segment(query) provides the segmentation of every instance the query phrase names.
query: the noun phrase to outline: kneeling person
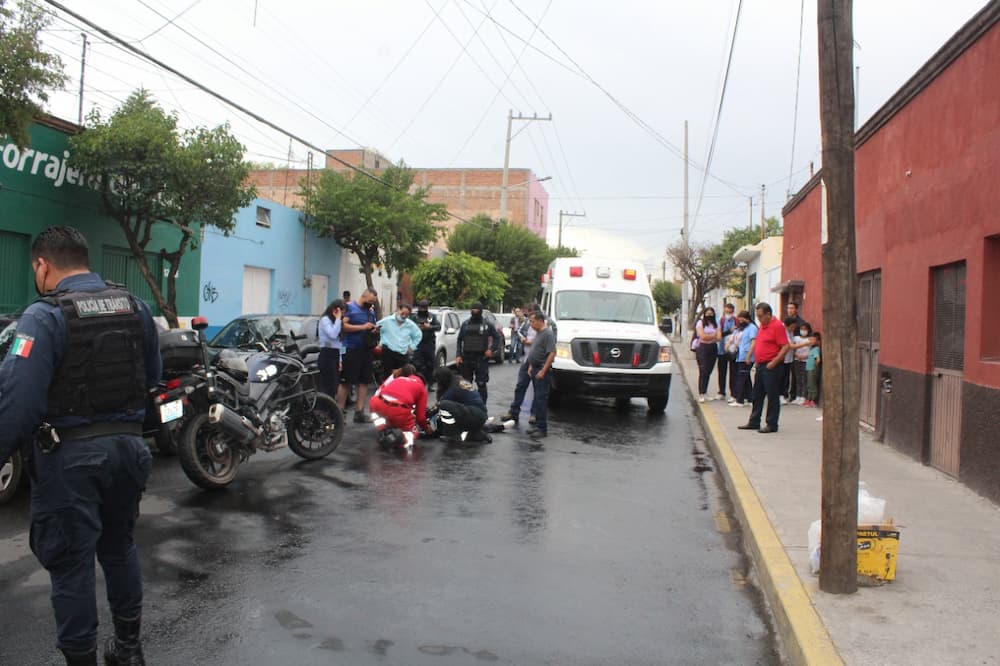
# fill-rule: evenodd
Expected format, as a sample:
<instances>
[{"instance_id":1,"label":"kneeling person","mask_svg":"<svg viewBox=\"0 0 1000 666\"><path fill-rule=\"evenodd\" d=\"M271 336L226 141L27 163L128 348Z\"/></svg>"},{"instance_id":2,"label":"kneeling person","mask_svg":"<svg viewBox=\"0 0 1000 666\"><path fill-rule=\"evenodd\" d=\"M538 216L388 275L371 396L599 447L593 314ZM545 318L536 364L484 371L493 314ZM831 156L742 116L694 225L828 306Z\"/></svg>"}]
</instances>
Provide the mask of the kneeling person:
<instances>
[{"instance_id":1,"label":"kneeling person","mask_svg":"<svg viewBox=\"0 0 1000 666\"><path fill-rule=\"evenodd\" d=\"M433 430L426 418L427 408L427 391L423 381L412 364L406 364L393 371L392 375L381 385L369 402L369 407L372 414L384 418L386 423L380 434L380 443L384 438L388 444L397 439L389 429L397 429L403 433L402 441L394 442L403 445L410 445L419 435L421 430L430 434Z\"/></svg>"},{"instance_id":2,"label":"kneeling person","mask_svg":"<svg viewBox=\"0 0 1000 666\"><path fill-rule=\"evenodd\" d=\"M434 379L437 386L438 410L437 430L443 436L460 439L463 432L467 432L466 441L475 442L489 442L493 440L482 429L487 419L487 411L481 395L473 383L452 373L447 367L435 369Z\"/></svg>"}]
</instances>

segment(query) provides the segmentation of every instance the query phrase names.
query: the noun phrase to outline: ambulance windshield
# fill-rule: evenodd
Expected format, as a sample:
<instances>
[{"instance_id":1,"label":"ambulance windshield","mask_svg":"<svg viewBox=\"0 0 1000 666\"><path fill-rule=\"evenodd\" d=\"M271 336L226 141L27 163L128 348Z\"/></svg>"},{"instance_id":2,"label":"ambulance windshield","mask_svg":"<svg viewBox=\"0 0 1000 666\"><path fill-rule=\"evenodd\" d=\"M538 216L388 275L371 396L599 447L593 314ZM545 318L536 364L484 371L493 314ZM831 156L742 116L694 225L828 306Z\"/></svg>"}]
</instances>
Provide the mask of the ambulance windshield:
<instances>
[{"instance_id":1,"label":"ambulance windshield","mask_svg":"<svg viewBox=\"0 0 1000 666\"><path fill-rule=\"evenodd\" d=\"M648 295L628 293L580 290L582 291L561 291L556 294L555 312L557 321L577 320L645 324L653 324L655 320L652 300Z\"/></svg>"}]
</instances>

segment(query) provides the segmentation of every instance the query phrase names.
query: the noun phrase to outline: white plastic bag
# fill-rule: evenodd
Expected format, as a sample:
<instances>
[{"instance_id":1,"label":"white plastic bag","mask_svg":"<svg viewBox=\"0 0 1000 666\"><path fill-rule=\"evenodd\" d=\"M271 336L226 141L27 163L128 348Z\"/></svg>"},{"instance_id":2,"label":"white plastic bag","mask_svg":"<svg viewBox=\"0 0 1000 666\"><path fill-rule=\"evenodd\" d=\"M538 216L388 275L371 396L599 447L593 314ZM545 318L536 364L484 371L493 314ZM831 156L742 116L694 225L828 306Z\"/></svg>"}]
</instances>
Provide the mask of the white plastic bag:
<instances>
[{"instance_id":1,"label":"white plastic bag","mask_svg":"<svg viewBox=\"0 0 1000 666\"><path fill-rule=\"evenodd\" d=\"M858 495L858 511L857 520L859 525L881 524L885 521L886 507L886 500L871 496L866 483L860 481ZM808 549L810 564L810 571L814 574L818 573L820 566L821 520L813 521L808 530Z\"/></svg>"},{"instance_id":2,"label":"white plastic bag","mask_svg":"<svg viewBox=\"0 0 1000 666\"><path fill-rule=\"evenodd\" d=\"M810 524L808 532L808 549L810 561L810 572L816 575L819 571L820 565L820 543L821 521L817 520Z\"/></svg>"}]
</instances>

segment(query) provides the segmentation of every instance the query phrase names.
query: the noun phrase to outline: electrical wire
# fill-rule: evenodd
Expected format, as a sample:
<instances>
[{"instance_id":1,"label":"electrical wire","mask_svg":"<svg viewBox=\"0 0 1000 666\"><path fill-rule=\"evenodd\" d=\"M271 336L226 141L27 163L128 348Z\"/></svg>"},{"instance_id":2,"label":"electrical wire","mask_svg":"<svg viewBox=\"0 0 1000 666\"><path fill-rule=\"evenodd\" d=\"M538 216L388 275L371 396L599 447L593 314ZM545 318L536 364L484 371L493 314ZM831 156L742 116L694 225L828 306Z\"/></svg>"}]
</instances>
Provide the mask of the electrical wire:
<instances>
[{"instance_id":1,"label":"electrical wire","mask_svg":"<svg viewBox=\"0 0 1000 666\"><path fill-rule=\"evenodd\" d=\"M729 52L725 68L712 136L706 161L705 169L702 177L694 215L690 223L689 233L693 232L696 226L701 206L708 174L709 174L715 151L728 82L729 75L731 68L742 9L742 0L738 0L736 15L729 46Z\"/></svg>"},{"instance_id":2,"label":"electrical wire","mask_svg":"<svg viewBox=\"0 0 1000 666\"><path fill-rule=\"evenodd\" d=\"M791 199L791 185L793 173L795 153L800 83L804 14L804 0L800 0L800 21L796 76L796 80L793 113L791 149L788 181L786 189L786 197Z\"/></svg>"},{"instance_id":3,"label":"electrical wire","mask_svg":"<svg viewBox=\"0 0 1000 666\"><path fill-rule=\"evenodd\" d=\"M141 43L155 35L170 25L171 25L189 11L201 2L203 0L195 0L180 12L163 24L145 36L137 41Z\"/></svg>"}]
</instances>

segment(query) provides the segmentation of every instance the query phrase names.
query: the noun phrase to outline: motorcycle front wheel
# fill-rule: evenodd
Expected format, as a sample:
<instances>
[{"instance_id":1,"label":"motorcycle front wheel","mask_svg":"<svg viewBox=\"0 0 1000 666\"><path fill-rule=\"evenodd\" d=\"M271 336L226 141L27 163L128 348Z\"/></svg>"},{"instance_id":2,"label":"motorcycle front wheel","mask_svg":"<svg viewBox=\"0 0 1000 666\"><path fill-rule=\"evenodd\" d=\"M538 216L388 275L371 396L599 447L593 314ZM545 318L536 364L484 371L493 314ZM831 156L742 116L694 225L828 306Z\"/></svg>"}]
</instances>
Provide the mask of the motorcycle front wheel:
<instances>
[{"instance_id":1,"label":"motorcycle front wheel","mask_svg":"<svg viewBox=\"0 0 1000 666\"><path fill-rule=\"evenodd\" d=\"M289 448L300 457L307 459L317 459L325 457L337 449L342 440L344 427L344 416L342 411L334 400L325 394L317 393L314 407L311 411L300 413L294 417L288 428L288 440Z\"/></svg>"},{"instance_id":2,"label":"motorcycle front wheel","mask_svg":"<svg viewBox=\"0 0 1000 666\"><path fill-rule=\"evenodd\" d=\"M241 460L240 454L232 447L231 442L222 432L219 427L209 422L207 413L196 414L186 425L180 438L178 450L179 460L183 470L190 480L201 488L212 490L225 487L235 479Z\"/></svg>"}]
</instances>

